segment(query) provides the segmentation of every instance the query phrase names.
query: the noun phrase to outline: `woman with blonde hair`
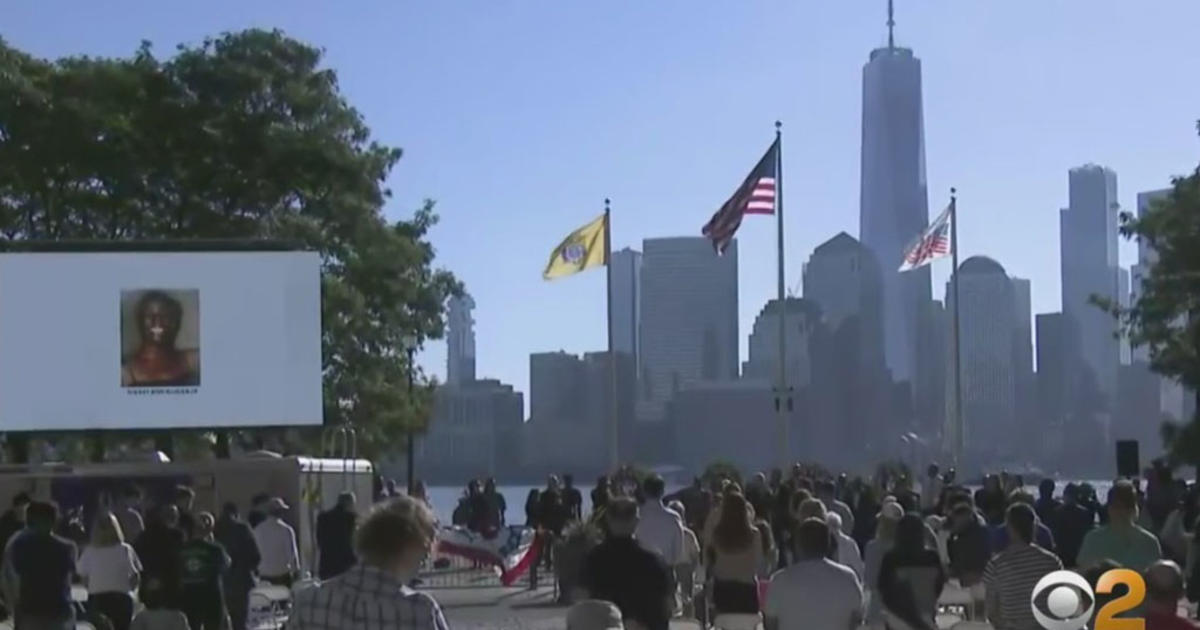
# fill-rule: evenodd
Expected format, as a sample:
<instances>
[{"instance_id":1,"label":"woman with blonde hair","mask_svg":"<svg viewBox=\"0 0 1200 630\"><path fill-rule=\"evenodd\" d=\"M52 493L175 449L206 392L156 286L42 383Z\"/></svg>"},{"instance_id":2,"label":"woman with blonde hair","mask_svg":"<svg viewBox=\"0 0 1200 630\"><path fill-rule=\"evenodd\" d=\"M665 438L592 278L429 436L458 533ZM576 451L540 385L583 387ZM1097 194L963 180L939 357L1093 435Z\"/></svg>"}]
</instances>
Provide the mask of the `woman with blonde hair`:
<instances>
[{"instance_id":1,"label":"woman with blonde hair","mask_svg":"<svg viewBox=\"0 0 1200 630\"><path fill-rule=\"evenodd\" d=\"M718 614L729 613L755 614L759 612L757 578L765 562L762 536L753 519L753 512L744 496L738 493L726 494L721 503L719 519L714 527L711 544L707 551L708 555L709 573L712 577L712 600Z\"/></svg>"},{"instance_id":2,"label":"woman with blonde hair","mask_svg":"<svg viewBox=\"0 0 1200 630\"><path fill-rule=\"evenodd\" d=\"M91 613L104 615L112 623L114 630L128 630L133 617L134 595L138 586L142 566L136 553L131 546L125 543L121 528L114 515L106 511L99 513L93 528L91 541L85 548L77 565L77 571L88 591L87 607Z\"/></svg>"}]
</instances>

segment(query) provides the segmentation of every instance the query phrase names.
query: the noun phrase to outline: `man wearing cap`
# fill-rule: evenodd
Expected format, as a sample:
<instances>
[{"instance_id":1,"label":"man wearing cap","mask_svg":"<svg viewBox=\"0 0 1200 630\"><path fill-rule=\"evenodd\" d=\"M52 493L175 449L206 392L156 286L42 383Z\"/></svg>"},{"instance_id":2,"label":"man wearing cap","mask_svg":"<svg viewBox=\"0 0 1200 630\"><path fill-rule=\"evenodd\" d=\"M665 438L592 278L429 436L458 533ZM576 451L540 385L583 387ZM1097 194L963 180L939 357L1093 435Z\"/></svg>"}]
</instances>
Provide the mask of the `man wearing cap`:
<instances>
[{"instance_id":1,"label":"man wearing cap","mask_svg":"<svg viewBox=\"0 0 1200 630\"><path fill-rule=\"evenodd\" d=\"M342 574L357 563L353 547L353 540L357 517L355 510L356 498L353 492L344 492L339 495L337 503L334 507L318 516L316 527L319 556L318 576L322 580L327 580Z\"/></svg>"},{"instance_id":2,"label":"man wearing cap","mask_svg":"<svg viewBox=\"0 0 1200 630\"><path fill-rule=\"evenodd\" d=\"M280 497L269 499L265 507L266 518L255 528L254 533L261 557L258 569L261 579L271 584L290 588L300 568L295 533L292 527L282 520L289 507Z\"/></svg>"}]
</instances>

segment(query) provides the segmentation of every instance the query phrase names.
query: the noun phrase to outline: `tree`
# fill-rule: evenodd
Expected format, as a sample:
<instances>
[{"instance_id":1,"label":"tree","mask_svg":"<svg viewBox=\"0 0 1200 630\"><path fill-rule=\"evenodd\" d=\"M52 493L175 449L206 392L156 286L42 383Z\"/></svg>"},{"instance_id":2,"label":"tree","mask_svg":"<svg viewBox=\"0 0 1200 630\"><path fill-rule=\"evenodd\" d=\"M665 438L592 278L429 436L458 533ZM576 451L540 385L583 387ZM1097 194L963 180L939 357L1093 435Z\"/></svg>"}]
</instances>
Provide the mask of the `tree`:
<instances>
[{"instance_id":1,"label":"tree","mask_svg":"<svg viewBox=\"0 0 1200 630\"><path fill-rule=\"evenodd\" d=\"M441 337L445 299L461 290L451 273L433 267L434 251L426 236L437 219L428 201L410 219L389 223L381 211L391 192L383 184L402 152L373 141L361 115L341 96L334 71L321 67L321 51L275 31L252 30L206 39L199 47L180 46L172 58L160 61L145 41L129 59L74 57L51 61L36 59L0 41L0 235L11 240L266 239L294 242L321 254L325 424L356 423L365 453L373 456L408 428L419 425L430 403L428 379L419 374L419 395L410 400L406 392L406 345Z\"/></svg>"},{"instance_id":2,"label":"tree","mask_svg":"<svg viewBox=\"0 0 1200 630\"><path fill-rule=\"evenodd\" d=\"M1128 336L1132 345L1148 348L1151 370L1177 381L1193 392L1200 392L1200 165L1190 175L1173 178L1170 194L1157 201L1140 217L1127 212L1121 214L1121 234L1127 238L1136 238L1151 248L1157 256L1138 288L1138 301L1127 308L1102 300L1096 301L1117 317L1121 331ZM1164 427L1163 435L1175 463L1200 464L1200 420L1193 417L1187 427Z\"/></svg>"}]
</instances>

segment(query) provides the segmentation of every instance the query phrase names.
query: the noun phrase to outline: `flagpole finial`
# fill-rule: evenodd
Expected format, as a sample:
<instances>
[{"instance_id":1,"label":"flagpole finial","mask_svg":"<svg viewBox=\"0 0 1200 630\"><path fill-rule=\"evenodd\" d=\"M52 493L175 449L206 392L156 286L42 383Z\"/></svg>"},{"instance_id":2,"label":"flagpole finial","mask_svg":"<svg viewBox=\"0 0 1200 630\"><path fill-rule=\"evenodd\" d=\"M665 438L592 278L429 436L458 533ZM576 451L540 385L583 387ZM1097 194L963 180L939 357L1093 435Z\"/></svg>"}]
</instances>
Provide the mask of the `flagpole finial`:
<instances>
[{"instance_id":1,"label":"flagpole finial","mask_svg":"<svg viewBox=\"0 0 1200 630\"><path fill-rule=\"evenodd\" d=\"M957 191L955 187L951 187L950 191L951 195L951 196L955 196Z\"/></svg>"},{"instance_id":2,"label":"flagpole finial","mask_svg":"<svg viewBox=\"0 0 1200 630\"><path fill-rule=\"evenodd\" d=\"M780 131L782 127L782 122L776 119L775 123L775 127L777 131Z\"/></svg>"},{"instance_id":3,"label":"flagpole finial","mask_svg":"<svg viewBox=\"0 0 1200 630\"><path fill-rule=\"evenodd\" d=\"M609 198L605 198L604 201L605 208L608 209L610 205L610 200Z\"/></svg>"}]
</instances>

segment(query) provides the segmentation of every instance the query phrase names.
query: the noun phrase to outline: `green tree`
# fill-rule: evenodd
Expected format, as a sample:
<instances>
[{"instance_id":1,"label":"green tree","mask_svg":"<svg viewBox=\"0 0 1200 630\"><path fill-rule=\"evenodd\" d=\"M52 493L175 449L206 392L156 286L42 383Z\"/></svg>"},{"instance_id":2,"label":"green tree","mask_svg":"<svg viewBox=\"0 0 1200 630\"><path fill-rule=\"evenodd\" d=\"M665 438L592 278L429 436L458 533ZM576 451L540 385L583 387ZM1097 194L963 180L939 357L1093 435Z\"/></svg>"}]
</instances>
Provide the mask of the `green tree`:
<instances>
[{"instance_id":1,"label":"green tree","mask_svg":"<svg viewBox=\"0 0 1200 630\"><path fill-rule=\"evenodd\" d=\"M420 426L430 403L428 378L418 375L419 396L408 398L406 346L441 337L445 299L461 289L451 273L433 267L434 251L426 236L437 219L428 201L407 220L388 222L381 211L391 192L383 183L402 152L373 141L361 115L341 96L334 71L321 67L321 51L275 31L250 30L206 40L198 46L180 46L171 59L159 60L145 41L129 59L74 57L51 61L36 59L0 41L0 235L10 240L265 239L293 242L321 253L325 424L352 422L360 429L364 454L376 456L410 426Z\"/></svg>"},{"instance_id":2,"label":"green tree","mask_svg":"<svg viewBox=\"0 0 1200 630\"><path fill-rule=\"evenodd\" d=\"M1117 317L1121 331L1128 336L1132 345L1147 347L1152 371L1177 381L1193 392L1200 391L1200 165L1190 175L1172 178L1173 186L1168 196L1157 201L1140 217L1127 212L1121 214L1121 234L1127 238L1137 238L1154 250L1158 257L1138 288L1138 301L1127 308L1102 300L1096 301ZM1163 436L1174 463L1200 464L1200 428L1197 418L1181 419L1187 426L1164 426Z\"/></svg>"}]
</instances>

